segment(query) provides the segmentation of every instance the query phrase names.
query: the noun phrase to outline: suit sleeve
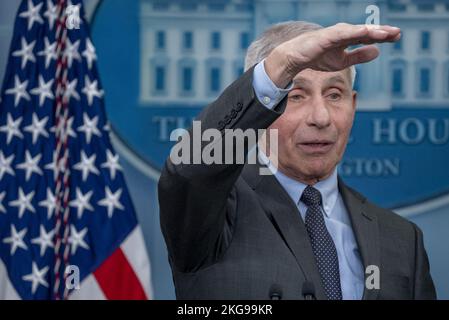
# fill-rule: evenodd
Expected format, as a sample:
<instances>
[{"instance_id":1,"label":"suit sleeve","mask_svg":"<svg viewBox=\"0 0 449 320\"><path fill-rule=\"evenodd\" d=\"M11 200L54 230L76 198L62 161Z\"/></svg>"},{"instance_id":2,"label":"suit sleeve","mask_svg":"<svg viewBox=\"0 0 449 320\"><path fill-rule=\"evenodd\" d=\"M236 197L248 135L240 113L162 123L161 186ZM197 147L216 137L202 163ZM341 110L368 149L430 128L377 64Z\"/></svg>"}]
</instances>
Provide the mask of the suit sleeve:
<instances>
[{"instance_id":1,"label":"suit sleeve","mask_svg":"<svg viewBox=\"0 0 449 320\"><path fill-rule=\"evenodd\" d=\"M218 259L229 243L238 200L234 186L243 168L243 164L213 164L194 164L188 163L174 164L169 157L162 170L158 185L158 192L161 228L167 245L171 265L181 272L193 272L214 263ZM229 132L225 129L265 129L281 115L286 106L286 99L282 100L274 109L270 109L261 104L255 95L252 84L254 66L222 92L221 96L205 108L197 118L201 124L201 131L208 129L218 129L221 134L220 140L213 143L221 143ZM245 154L252 147L251 143L245 143ZM201 142L202 148L210 142ZM192 137L192 127L188 131Z\"/></svg>"},{"instance_id":2,"label":"suit sleeve","mask_svg":"<svg viewBox=\"0 0 449 320\"><path fill-rule=\"evenodd\" d=\"M419 227L414 224L415 234L415 266L414 289L414 299L419 300L434 300L437 298L435 289L433 281L430 272L428 257L424 247L423 238L422 232Z\"/></svg>"}]
</instances>

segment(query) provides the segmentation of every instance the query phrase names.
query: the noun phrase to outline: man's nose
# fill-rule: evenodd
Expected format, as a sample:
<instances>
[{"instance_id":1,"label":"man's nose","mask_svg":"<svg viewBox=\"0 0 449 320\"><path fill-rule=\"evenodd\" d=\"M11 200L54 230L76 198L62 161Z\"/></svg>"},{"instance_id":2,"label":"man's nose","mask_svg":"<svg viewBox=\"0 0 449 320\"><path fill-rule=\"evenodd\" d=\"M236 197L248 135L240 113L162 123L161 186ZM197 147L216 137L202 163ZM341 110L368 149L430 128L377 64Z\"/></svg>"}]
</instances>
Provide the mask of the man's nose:
<instances>
[{"instance_id":1,"label":"man's nose","mask_svg":"<svg viewBox=\"0 0 449 320\"><path fill-rule=\"evenodd\" d=\"M331 118L330 113L323 97L315 97L312 102L309 106L309 110L307 118L307 124L310 126L315 126L318 128L325 128L331 124Z\"/></svg>"}]
</instances>

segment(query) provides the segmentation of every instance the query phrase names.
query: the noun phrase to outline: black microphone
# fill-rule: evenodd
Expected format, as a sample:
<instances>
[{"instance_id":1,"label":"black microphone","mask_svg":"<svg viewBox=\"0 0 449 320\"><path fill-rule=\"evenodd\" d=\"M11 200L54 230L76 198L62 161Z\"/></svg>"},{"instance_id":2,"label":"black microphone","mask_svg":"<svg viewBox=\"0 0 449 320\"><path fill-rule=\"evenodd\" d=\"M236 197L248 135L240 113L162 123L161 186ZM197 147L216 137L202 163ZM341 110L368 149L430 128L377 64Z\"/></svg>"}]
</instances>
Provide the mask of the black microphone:
<instances>
[{"instance_id":1,"label":"black microphone","mask_svg":"<svg viewBox=\"0 0 449 320\"><path fill-rule=\"evenodd\" d=\"M313 283L310 281L306 280L303 284L302 289L302 295L303 295L305 300L316 300L315 295L315 289Z\"/></svg>"},{"instance_id":2,"label":"black microphone","mask_svg":"<svg viewBox=\"0 0 449 320\"><path fill-rule=\"evenodd\" d=\"M282 289L280 285L278 284L274 284L270 287L269 296L271 300L281 300L282 298Z\"/></svg>"}]
</instances>

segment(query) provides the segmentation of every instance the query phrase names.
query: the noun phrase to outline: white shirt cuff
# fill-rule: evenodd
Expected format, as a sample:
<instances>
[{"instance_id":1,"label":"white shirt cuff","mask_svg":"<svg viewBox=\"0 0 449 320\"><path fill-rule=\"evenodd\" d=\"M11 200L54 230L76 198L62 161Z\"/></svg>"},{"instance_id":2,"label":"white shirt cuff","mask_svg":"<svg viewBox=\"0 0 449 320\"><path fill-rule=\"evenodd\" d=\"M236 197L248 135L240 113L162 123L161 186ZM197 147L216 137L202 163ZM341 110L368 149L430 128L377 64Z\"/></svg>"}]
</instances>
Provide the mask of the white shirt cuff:
<instances>
[{"instance_id":1,"label":"white shirt cuff","mask_svg":"<svg viewBox=\"0 0 449 320\"><path fill-rule=\"evenodd\" d=\"M254 69L253 80L253 87L257 97L260 102L265 106L270 109L277 105L288 93L293 87L293 83L291 83L284 89L278 88L268 76L265 70L264 63L265 59L258 63Z\"/></svg>"}]
</instances>

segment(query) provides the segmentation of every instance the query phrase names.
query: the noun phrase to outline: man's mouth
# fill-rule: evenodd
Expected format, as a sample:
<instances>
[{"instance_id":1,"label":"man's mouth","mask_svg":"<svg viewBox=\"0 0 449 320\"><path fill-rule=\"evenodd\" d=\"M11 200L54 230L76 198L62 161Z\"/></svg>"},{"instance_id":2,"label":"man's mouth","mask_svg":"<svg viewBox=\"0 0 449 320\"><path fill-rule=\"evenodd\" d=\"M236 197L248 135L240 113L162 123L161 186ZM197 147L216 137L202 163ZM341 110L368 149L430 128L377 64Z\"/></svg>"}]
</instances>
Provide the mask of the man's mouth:
<instances>
[{"instance_id":1,"label":"man's mouth","mask_svg":"<svg viewBox=\"0 0 449 320\"><path fill-rule=\"evenodd\" d=\"M334 143L334 142L326 140L319 140L315 141L309 141L298 143L297 145L303 152L311 154L320 154L327 153L332 147Z\"/></svg>"}]
</instances>

